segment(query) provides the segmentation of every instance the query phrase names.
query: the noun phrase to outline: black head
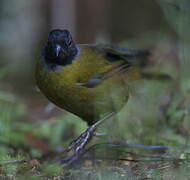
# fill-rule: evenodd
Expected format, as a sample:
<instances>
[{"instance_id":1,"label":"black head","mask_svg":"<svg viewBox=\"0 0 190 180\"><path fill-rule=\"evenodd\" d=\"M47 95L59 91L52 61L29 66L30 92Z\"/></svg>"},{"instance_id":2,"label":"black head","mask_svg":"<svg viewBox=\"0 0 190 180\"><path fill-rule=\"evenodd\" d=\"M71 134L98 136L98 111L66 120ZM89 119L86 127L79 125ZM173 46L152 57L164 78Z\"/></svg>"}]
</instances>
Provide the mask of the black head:
<instances>
[{"instance_id":1,"label":"black head","mask_svg":"<svg viewBox=\"0 0 190 180\"><path fill-rule=\"evenodd\" d=\"M77 48L75 44L69 31L68 30L64 30L56 29L54 30L52 30L49 34L47 43L45 47L44 54L45 59L46 63L54 65L67 65L72 63L72 61L76 55L77 53Z\"/></svg>"}]
</instances>

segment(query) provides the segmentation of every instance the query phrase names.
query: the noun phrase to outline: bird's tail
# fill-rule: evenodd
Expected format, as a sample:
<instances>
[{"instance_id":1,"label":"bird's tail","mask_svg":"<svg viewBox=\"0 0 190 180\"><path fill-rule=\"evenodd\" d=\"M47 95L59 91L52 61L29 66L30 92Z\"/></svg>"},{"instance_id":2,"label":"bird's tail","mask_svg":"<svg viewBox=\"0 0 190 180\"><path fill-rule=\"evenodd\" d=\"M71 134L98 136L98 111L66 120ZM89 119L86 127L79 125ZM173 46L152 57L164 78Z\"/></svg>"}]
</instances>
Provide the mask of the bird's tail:
<instances>
[{"instance_id":1,"label":"bird's tail","mask_svg":"<svg viewBox=\"0 0 190 180\"><path fill-rule=\"evenodd\" d=\"M150 63L149 58L151 55L151 51L149 50L132 50L134 51L130 51L132 52L126 56L128 56L127 60L129 63L130 64L133 66L133 65L137 65L141 67L142 68L146 67L149 63Z\"/></svg>"}]
</instances>

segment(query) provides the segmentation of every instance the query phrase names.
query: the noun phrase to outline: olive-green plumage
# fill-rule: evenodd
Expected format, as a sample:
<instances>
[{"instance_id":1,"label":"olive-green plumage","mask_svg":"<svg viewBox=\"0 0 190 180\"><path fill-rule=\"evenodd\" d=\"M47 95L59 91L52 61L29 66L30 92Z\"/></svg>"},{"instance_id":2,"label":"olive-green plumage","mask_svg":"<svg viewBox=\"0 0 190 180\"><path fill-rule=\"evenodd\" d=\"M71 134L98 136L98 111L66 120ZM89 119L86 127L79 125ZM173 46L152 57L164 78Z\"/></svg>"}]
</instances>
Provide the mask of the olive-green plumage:
<instances>
[{"instance_id":1,"label":"olive-green plumage","mask_svg":"<svg viewBox=\"0 0 190 180\"><path fill-rule=\"evenodd\" d=\"M77 49L76 48L77 53L73 56L68 64L63 65L59 62L66 60L65 56L61 60L61 53L54 56L59 57L54 64L54 58L48 60L48 57L45 56L37 62L36 71L36 77L37 85L45 96L51 101L58 106L76 115L91 124L97 121L102 114L108 113L114 111L118 111L127 103L129 95L130 85L132 82L138 79L140 75L139 70L139 65L140 59L144 59L143 53L138 55L131 53L128 49L127 51L120 49L107 46L83 45L76 45ZM53 43L61 42L52 40ZM64 50L65 45L60 45ZM44 51L50 51L47 47ZM60 50L58 45L56 50ZM48 61L51 61L48 66ZM44 52L47 54L50 52Z\"/></svg>"}]
</instances>

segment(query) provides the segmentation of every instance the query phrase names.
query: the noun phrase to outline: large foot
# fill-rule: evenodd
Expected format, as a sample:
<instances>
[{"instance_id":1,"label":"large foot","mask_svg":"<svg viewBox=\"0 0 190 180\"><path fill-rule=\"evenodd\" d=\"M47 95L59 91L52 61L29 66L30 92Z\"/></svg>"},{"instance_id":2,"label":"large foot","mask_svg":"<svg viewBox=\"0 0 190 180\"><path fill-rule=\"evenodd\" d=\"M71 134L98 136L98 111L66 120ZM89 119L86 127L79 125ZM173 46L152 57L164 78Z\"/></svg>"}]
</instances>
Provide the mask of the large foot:
<instances>
[{"instance_id":1,"label":"large foot","mask_svg":"<svg viewBox=\"0 0 190 180\"><path fill-rule=\"evenodd\" d=\"M65 165L65 166L69 166L70 165L77 160L83 155L85 151L84 150L86 146L91 139L95 133L95 131L99 125L105 121L105 120L109 118L115 114L113 111L112 113L111 113L107 115L103 118L98 121L90 127L78 137L73 140L69 146L65 151L66 152L74 151L74 155L65 158L61 160L61 163Z\"/></svg>"}]
</instances>

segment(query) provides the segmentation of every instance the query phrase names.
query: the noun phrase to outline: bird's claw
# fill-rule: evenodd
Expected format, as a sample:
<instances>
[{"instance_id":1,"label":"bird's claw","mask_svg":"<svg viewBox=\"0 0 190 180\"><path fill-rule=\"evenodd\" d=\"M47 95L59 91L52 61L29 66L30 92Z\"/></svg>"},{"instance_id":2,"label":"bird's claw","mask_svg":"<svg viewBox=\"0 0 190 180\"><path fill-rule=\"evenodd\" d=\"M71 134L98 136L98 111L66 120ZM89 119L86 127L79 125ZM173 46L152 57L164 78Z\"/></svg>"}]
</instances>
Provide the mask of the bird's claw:
<instances>
[{"instance_id":1,"label":"bird's claw","mask_svg":"<svg viewBox=\"0 0 190 180\"><path fill-rule=\"evenodd\" d=\"M97 129L98 125L105 121L105 120L109 118L116 113L112 113L109 114L105 116L105 117L98 121L90 127L78 137L73 140L70 144L69 147L63 152L67 152L74 151L74 154L68 157L61 159L61 163L66 166L72 165L71 164L79 159L85 152L85 147L88 143L94 134L96 129Z\"/></svg>"},{"instance_id":2,"label":"bird's claw","mask_svg":"<svg viewBox=\"0 0 190 180\"><path fill-rule=\"evenodd\" d=\"M73 140L70 145L65 151L66 152L74 151L74 154L68 157L61 159L61 164L62 164L66 167L71 165L72 163L76 161L83 155L85 151L85 147L93 135L93 131L89 131L92 130L88 128L88 129L84 132L78 137Z\"/></svg>"}]
</instances>

